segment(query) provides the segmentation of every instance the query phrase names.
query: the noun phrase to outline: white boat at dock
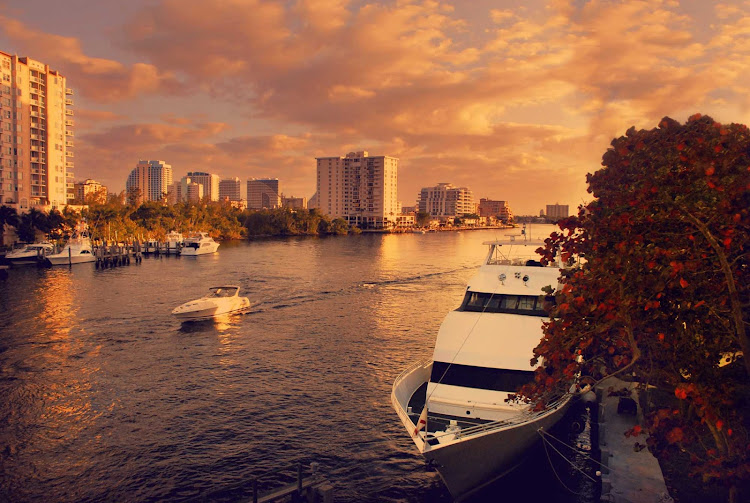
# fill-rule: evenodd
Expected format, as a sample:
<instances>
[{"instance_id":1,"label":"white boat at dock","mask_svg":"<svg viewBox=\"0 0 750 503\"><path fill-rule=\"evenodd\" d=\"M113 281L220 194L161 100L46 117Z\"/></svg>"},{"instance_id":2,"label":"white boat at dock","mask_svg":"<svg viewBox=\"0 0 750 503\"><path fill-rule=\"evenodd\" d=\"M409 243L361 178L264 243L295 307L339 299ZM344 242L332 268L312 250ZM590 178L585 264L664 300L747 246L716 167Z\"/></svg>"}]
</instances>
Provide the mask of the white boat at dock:
<instances>
[{"instance_id":1,"label":"white boat at dock","mask_svg":"<svg viewBox=\"0 0 750 503\"><path fill-rule=\"evenodd\" d=\"M199 232L199 233L192 235L185 239L183 247L180 252L181 255L192 256L215 253L218 250L219 244L205 232Z\"/></svg>"},{"instance_id":2,"label":"white boat at dock","mask_svg":"<svg viewBox=\"0 0 750 503\"><path fill-rule=\"evenodd\" d=\"M10 251L5 255L5 259L13 265L19 265L34 264L44 259L55 251L53 243L45 242L40 242L38 243L28 244L20 248Z\"/></svg>"},{"instance_id":3,"label":"white boat at dock","mask_svg":"<svg viewBox=\"0 0 750 503\"><path fill-rule=\"evenodd\" d=\"M53 265L68 265L91 262L95 262L96 258L93 252L90 237L83 235L70 238L70 239L59 253L55 254L51 254L47 256L47 260Z\"/></svg>"},{"instance_id":4,"label":"white boat at dock","mask_svg":"<svg viewBox=\"0 0 750 503\"><path fill-rule=\"evenodd\" d=\"M559 269L556 263L543 267L535 251L543 242L505 240L486 242L490 250L478 273L470 280L462 304L446 316L439 330L431 360L415 363L404 371L394 382L391 398L393 406L420 453L436 468L453 497L460 500L507 474L522 462L531 448L540 438L539 430L548 430L562 417L572 396L567 392L551 400L539 411L532 405L511 400L511 396L524 384L533 380L533 368L530 364L534 349L541 340L543 323L549 317L544 307L553 300L542 293L544 286L558 286Z\"/></svg>"},{"instance_id":5,"label":"white boat at dock","mask_svg":"<svg viewBox=\"0 0 750 503\"><path fill-rule=\"evenodd\" d=\"M181 249L184 245L184 237L182 233L175 231L171 231L166 235L165 240L166 254L179 254Z\"/></svg>"},{"instance_id":6,"label":"white boat at dock","mask_svg":"<svg viewBox=\"0 0 750 503\"><path fill-rule=\"evenodd\" d=\"M142 249L142 253L147 254L155 253L159 250L160 244L158 239L150 238L144 242Z\"/></svg>"},{"instance_id":7,"label":"white boat at dock","mask_svg":"<svg viewBox=\"0 0 750 503\"><path fill-rule=\"evenodd\" d=\"M190 301L179 306L172 311L172 315L183 321L196 321L209 319L217 316L235 313L245 312L251 306L248 298L239 296L240 286L229 285L225 286L214 287L210 289L210 293L203 297Z\"/></svg>"}]
</instances>

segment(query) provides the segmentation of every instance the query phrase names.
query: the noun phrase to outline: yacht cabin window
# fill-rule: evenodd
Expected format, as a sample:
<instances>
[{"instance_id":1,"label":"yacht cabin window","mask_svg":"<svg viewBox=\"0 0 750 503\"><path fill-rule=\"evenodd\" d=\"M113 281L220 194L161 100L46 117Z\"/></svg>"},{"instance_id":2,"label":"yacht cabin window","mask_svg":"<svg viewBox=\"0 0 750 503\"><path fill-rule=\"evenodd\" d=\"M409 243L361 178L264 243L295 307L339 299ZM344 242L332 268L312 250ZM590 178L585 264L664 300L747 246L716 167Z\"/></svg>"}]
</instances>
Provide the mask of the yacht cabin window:
<instances>
[{"instance_id":1,"label":"yacht cabin window","mask_svg":"<svg viewBox=\"0 0 750 503\"><path fill-rule=\"evenodd\" d=\"M541 295L507 295L482 292L475 292L467 291L463 302L458 311L493 313L506 313L539 316L547 316L548 314L545 308L548 304L554 304L554 297Z\"/></svg>"}]
</instances>

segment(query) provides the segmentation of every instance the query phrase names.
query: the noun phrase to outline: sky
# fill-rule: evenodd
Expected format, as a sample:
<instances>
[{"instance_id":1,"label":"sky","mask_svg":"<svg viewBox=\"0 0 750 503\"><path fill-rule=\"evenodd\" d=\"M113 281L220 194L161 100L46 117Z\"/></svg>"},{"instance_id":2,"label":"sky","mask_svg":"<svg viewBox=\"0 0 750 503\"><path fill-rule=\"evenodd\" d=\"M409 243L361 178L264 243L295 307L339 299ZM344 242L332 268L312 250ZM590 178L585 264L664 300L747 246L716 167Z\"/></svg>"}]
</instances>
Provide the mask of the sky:
<instances>
[{"instance_id":1,"label":"sky","mask_svg":"<svg viewBox=\"0 0 750 503\"><path fill-rule=\"evenodd\" d=\"M316 158L363 150L399 158L398 193L403 206L413 205L421 188L444 182L473 190L474 197L506 200L515 214L536 214L548 204L569 204L571 211L592 198L587 192L586 175L600 169L602 156L612 140L631 128L652 129L665 115L681 122L698 112L722 123L750 123L750 2L578 0L457 0L451 1L245 0L0 0L0 51L38 60L61 72L74 92L75 180L94 178L118 193L140 158L171 163L176 180L190 171L208 171L227 177L279 178L285 196L312 197L316 183Z\"/></svg>"}]
</instances>

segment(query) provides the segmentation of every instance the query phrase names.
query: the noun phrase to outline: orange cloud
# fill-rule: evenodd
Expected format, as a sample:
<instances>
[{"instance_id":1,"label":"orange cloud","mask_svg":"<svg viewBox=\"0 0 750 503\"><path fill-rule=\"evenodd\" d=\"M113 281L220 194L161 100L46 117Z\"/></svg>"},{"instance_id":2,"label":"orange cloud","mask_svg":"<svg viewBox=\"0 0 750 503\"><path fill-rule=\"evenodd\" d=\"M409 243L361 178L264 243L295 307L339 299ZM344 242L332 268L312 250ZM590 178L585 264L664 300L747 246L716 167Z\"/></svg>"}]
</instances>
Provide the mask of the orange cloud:
<instances>
[{"instance_id":1,"label":"orange cloud","mask_svg":"<svg viewBox=\"0 0 750 503\"><path fill-rule=\"evenodd\" d=\"M172 74L160 72L154 65L138 63L128 67L114 60L90 57L84 54L78 39L48 34L31 28L17 20L0 15L0 29L7 38L11 40L27 54L39 59L58 70L70 81L75 83L76 91L86 98L98 102L113 102L131 98L144 94L153 94L167 91L172 93L179 92L182 86Z\"/></svg>"}]
</instances>

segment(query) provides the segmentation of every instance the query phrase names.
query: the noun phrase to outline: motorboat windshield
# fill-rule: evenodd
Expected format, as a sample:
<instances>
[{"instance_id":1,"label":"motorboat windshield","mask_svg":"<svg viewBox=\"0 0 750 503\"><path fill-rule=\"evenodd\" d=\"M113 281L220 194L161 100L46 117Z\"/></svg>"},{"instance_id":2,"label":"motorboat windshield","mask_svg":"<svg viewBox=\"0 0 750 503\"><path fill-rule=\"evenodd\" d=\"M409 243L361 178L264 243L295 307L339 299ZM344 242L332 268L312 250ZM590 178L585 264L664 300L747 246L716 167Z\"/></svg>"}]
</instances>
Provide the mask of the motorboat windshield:
<instances>
[{"instance_id":1,"label":"motorboat windshield","mask_svg":"<svg viewBox=\"0 0 750 503\"><path fill-rule=\"evenodd\" d=\"M215 287L210 289L210 293L206 296L213 298L232 297L238 295L239 287L229 286L223 287Z\"/></svg>"}]
</instances>

